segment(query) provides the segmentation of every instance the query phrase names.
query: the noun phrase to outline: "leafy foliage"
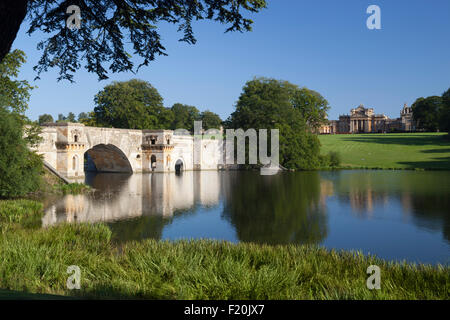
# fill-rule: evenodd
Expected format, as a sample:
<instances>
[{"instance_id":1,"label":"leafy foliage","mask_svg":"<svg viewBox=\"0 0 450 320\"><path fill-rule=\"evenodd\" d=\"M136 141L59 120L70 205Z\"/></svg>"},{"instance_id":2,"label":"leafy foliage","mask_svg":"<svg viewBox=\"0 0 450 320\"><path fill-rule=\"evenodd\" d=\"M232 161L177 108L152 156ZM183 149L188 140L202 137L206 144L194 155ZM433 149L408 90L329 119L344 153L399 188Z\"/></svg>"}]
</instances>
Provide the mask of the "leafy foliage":
<instances>
[{"instance_id":1,"label":"leafy foliage","mask_svg":"<svg viewBox=\"0 0 450 320\"><path fill-rule=\"evenodd\" d=\"M433 96L425 98L422 97L417 99L412 106L414 120L416 121L418 128L428 131L437 131L439 128L439 114L442 107L442 98L438 96Z\"/></svg>"},{"instance_id":2,"label":"leafy foliage","mask_svg":"<svg viewBox=\"0 0 450 320\"><path fill-rule=\"evenodd\" d=\"M4 107L0 107L0 150L2 151L0 154L0 197L19 197L31 192L37 191L41 182L41 174L43 173L42 160L37 154L29 150L28 145L29 140L23 138L24 134L23 125L23 120L19 114L9 111Z\"/></svg>"},{"instance_id":3,"label":"leafy foliage","mask_svg":"<svg viewBox=\"0 0 450 320\"><path fill-rule=\"evenodd\" d=\"M94 99L96 106L94 110L95 123L99 126L134 129L161 129L166 128L170 125L172 118L170 111L163 107L163 99L156 89L149 83L142 80L133 79L125 82L114 82L107 86L96 95Z\"/></svg>"},{"instance_id":4,"label":"leafy foliage","mask_svg":"<svg viewBox=\"0 0 450 320\"><path fill-rule=\"evenodd\" d=\"M306 170L320 167L320 144L316 135L312 134L314 127L326 119L319 116L328 105L325 100L318 94L285 81L263 78L258 78L246 83L236 106L236 110L226 122L226 128L241 128L245 130L250 128L259 129L280 129L280 164L288 168Z\"/></svg>"},{"instance_id":5,"label":"leafy foliage","mask_svg":"<svg viewBox=\"0 0 450 320\"><path fill-rule=\"evenodd\" d=\"M173 121L170 128L174 130L179 129L185 129L193 133L194 127L194 121L197 121L201 119L200 111L194 106L191 106L179 103L177 103L172 106L171 111L173 115Z\"/></svg>"},{"instance_id":6,"label":"leafy foliage","mask_svg":"<svg viewBox=\"0 0 450 320\"><path fill-rule=\"evenodd\" d=\"M207 130L210 129L219 129L222 125L222 121L219 115L208 110L202 112L200 116L201 122L202 120L202 125L203 129Z\"/></svg>"},{"instance_id":7,"label":"leafy foliage","mask_svg":"<svg viewBox=\"0 0 450 320\"><path fill-rule=\"evenodd\" d=\"M41 182L41 174L43 169L41 158L35 153L29 150L29 147L36 146L40 139L39 135L40 129L36 123L32 122L23 115L28 106L28 101L30 97L30 90L33 89L26 80L17 80L20 66L25 62L25 54L19 50L14 50L12 53L8 54L0 65L0 180L0 197L18 197L37 190Z\"/></svg>"},{"instance_id":8,"label":"leafy foliage","mask_svg":"<svg viewBox=\"0 0 450 320\"><path fill-rule=\"evenodd\" d=\"M184 36L179 40L191 44L196 43L192 25L195 20L210 20L219 22L227 25L226 32L237 31L251 31L252 20L245 17L243 13L255 13L266 7L266 0L219 0L126 0L122 1L108 0L99 1L89 0L51 1L36 0L28 2L28 15L30 21L29 35L38 30L54 35L39 43L38 49L43 50L43 54L35 69L40 73L54 67L60 68L58 80L65 79L73 81L73 73L81 67L81 61L85 59L87 71L96 73L100 79L107 79L109 71L115 72L134 71L142 66L146 66L159 55L167 55L157 28L161 22L177 25L179 30ZM66 21L69 16L65 10L71 5L78 5L81 11L81 28L73 31L66 27ZM139 66L135 67L130 51L139 56L142 60ZM126 42L132 44L127 47Z\"/></svg>"},{"instance_id":9,"label":"leafy foliage","mask_svg":"<svg viewBox=\"0 0 450 320\"><path fill-rule=\"evenodd\" d=\"M34 88L25 80L17 80L20 66L26 62L26 54L22 51L17 49L6 55L0 65L0 106L7 107L18 113L24 113L28 107L28 103L30 96L30 91Z\"/></svg>"},{"instance_id":10,"label":"leafy foliage","mask_svg":"<svg viewBox=\"0 0 450 320\"><path fill-rule=\"evenodd\" d=\"M53 123L54 121L53 116L52 116L49 114L43 114L39 116L38 121L39 125L41 125L45 123Z\"/></svg>"}]
</instances>

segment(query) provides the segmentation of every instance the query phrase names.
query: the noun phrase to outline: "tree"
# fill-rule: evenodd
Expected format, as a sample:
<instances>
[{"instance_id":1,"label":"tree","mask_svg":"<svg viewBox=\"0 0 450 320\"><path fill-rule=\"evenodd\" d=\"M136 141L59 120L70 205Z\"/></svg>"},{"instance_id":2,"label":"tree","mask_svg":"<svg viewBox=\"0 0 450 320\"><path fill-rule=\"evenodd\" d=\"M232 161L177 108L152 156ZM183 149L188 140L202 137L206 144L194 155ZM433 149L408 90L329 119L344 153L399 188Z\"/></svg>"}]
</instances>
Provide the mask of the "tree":
<instances>
[{"instance_id":1,"label":"tree","mask_svg":"<svg viewBox=\"0 0 450 320\"><path fill-rule=\"evenodd\" d=\"M28 107L28 103L30 96L30 91L35 88L31 86L26 80L17 80L20 66L26 62L26 56L24 52L16 49L7 55L0 64L0 106L8 107L11 110L23 114Z\"/></svg>"},{"instance_id":2,"label":"tree","mask_svg":"<svg viewBox=\"0 0 450 320\"><path fill-rule=\"evenodd\" d=\"M219 129L222 125L222 121L219 115L208 110L206 110L200 114L200 118L202 121L202 125L203 129L207 130L210 129Z\"/></svg>"},{"instance_id":3,"label":"tree","mask_svg":"<svg viewBox=\"0 0 450 320\"><path fill-rule=\"evenodd\" d=\"M0 152L0 198L19 197L38 190L41 183L41 175L43 172L42 159L28 148L28 144L29 140L23 138L24 134L23 125L23 120L20 115L15 112L11 112L4 107L0 107L0 150L3 152Z\"/></svg>"},{"instance_id":4,"label":"tree","mask_svg":"<svg viewBox=\"0 0 450 320\"><path fill-rule=\"evenodd\" d=\"M168 123L171 119L169 112L163 105L163 99L156 89L149 83L144 80L133 79L129 81L121 82L116 81L111 84L106 86L95 96L94 100L96 105L94 109L94 121L99 126L133 129L162 129L169 125Z\"/></svg>"},{"instance_id":5,"label":"tree","mask_svg":"<svg viewBox=\"0 0 450 320\"><path fill-rule=\"evenodd\" d=\"M80 114L79 112L78 118L78 122L80 122L81 123L89 118L89 115L85 112L81 112Z\"/></svg>"},{"instance_id":6,"label":"tree","mask_svg":"<svg viewBox=\"0 0 450 320\"><path fill-rule=\"evenodd\" d=\"M433 96L425 98L422 97L417 99L412 106L413 114L413 118L417 124L417 128L427 131L436 132L439 128L439 115L443 106L443 102L442 97L436 96Z\"/></svg>"},{"instance_id":7,"label":"tree","mask_svg":"<svg viewBox=\"0 0 450 320\"><path fill-rule=\"evenodd\" d=\"M53 123L54 121L53 117L51 115L47 114L42 114L44 115L40 115L38 121L39 125L42 125L46 123Z\"/></svg>"},{"instance_id":8,"label":"tree","mask_svg":"<svg viewBox=\"0 0 450 320\"><path fill-rule=\"evenodd\" d=\"M78 122L83 124L86 126L98 126L95 120L95 114L94 112L90 112L86 113L87 112L81 112L78 116Z\"/></svg>"},{"instance_id":9,"label":"tree","mask_svg":"<svg viewBox=\"0 0 450 320\"><path fill-rule=\"evenodd\" d=\"M173 120L170 126L171 130L181 129L185 129L191 132L195 131L194 130L194 121L197 121L201 119L200 112L195 106L191 106L179 103L175 103L170 109L173 115Z\"/></svg>"},{"instance_id":10,"label":"tree","mask_svg":"<svg viewBox=\"0 0 450 320\"><path fill-rule=\"evenodd\" d=\"M58 114L58 118L57 122L66 122L66 117L62 114Z\"/></svg>"},{"instance_id":11,"label":"tree","mask_svg":"<svg viewBox=\"0 0 450 320\"><path fill-rule=\"evenodd\" d=\"M450 87L442 96L442 106L440 114L440 130L445 132L449 132L450 135Z\"/></svg>"},{"instance_id":12,"label":"tree","mask_svg":"<svg viewBox=\"0 0 450 320\"><path fill-rule=\"evenodd\" d=\"M31 88L26 81L16 79L21 65L25 62L25 55L21 50L16 50L6 56L6 57L0 65L0 172L0 197L15 197L22 196L39 188L41 182L40 175L42 172L42 159L35 153L30 151L28 147L36 145L39 141L39 128L37 124L32 122L25 117L24 113L28 106L28 102Z\"/></svg>"},{"instance_id":13,"label":"tree","mask_svg":"<svg viewBox=\"0 0 450 320\"><path fill-rule=\"evenodd\" d=\"M305 89L301 89L297 86L286 81L281 81L273 79L259 78L251 81L247 82L239 99L236 106L236 110L226 122L226 127L236 129L241 128L245 130L252 128L257 130L262 129L274 129L276 128L280 130L280 164L288 168L305 170L316 168L320 165L320 143L316 135L312 133L312 128L308 121L315 118L313 105L321 105L320 101L311 101L308 106L303 106L300 97ZM323 120L316 118L318 122Z\"/></svg>"},{"instance_id":14,"label":"tree","mask_svg":"<svg viewBox=\"0 0 450 320\"><path fill-rule=\"evenodd\" d=\"M67 118L66 117L67 122L76 122L76 118L74 113L73 112L69 112Z\"/></svg>"},{"instance_id":15,"label":"tree","mask_svg":"<svg viewBox=\"0 0 450 320\"><path fill-rule=\"evenodd\" d=\"M35 0L0 1L0 30L2 30L2 40L0 44L0 62L9 51L20 27L26 16L30 19L30 27L27 32L30 35L39 30L53 35L38 44L38 48L44 52L35 69L40 73L54 67L59 67L59 80L64 79L73 80L73 73L81 67L81 60L85 60L87 71L96 73L100 79L107 79L108 69L113 72L133 71L155 59L156 55L167 55L158 32L161 22L176 24L183 37L179 40L192 44L196 43L192 26L192 21L207 19L228 25L226 32L237 31L251 31L252 20L244 16L245 13L256 13L266 7L266 0L225 0L221 1L203 0L127 0L120 1L112 0L97 1L89 0L55 1ZM67 8L71 5L79 6L81 17L81 29L70 30L66 24L73 12L66 14ZM132 61L131 50L143 60L136 69ZM131 45L125 45L128 41Z\"/></svg>"},{"instance_id":16,"label":"tree","mask_svg":"<svg viewBox=\"0 0 450 320\"><path fill-rule=\"evenodd\" d=\"M304 87L300 89L294 88L293 97L294 95L293 103L295 108L297 108L301 113L303 118L305 118L308 125L316 132L322 125L326 123L327 112L330 108L327 100L321 95L317 92Z\"/></svg>"}]
</instances>

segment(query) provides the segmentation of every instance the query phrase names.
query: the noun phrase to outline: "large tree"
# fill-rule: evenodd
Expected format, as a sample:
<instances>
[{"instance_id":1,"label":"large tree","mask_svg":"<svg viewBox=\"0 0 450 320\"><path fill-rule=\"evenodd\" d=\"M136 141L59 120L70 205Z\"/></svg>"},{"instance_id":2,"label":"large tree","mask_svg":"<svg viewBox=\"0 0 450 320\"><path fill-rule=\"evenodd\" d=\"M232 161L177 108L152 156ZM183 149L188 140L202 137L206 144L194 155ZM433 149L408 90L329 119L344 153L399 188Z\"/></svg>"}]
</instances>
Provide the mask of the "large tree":
<instances>
[{"instance_id":1,"label":"large tree","mask_svg":"<svg viewBox=\"0 0 450 320\"><path fill-rule=\"evenodd\" d=\"M442 97L438 96L432 96L424 98L422 97L417 99L412 105L413 115L414 120L418 129L434 132L439 130L439 118L443 105L443 101Z\"/></svg>"},{"instance_id":2,"label":"large tree","mask_svg":"<svg viewBox=\"0 0 450 320\"><path fill-rule=\"evenodd\" d=\"M320 95L310 95L316 97L317 101L309 101L306 107L300 98L306 89L302 89L297 86L286 81L281 81L273 79L259 78L246 83L236 106L236 110L226 122L226 127L236 129L241 128L245 130L250 129L272 129L276 128L280 130L280 164L288 168L305 170L320 167L320 143L316 135L312 133L314 128L309 122L313 119L319 123L326 120L314 117L321 112L315 110L312 106L322 107Z\"/></svg>"},{"instance_id":3,"label":"large tree","mask_svg":"<svg viewBox=\"0 0 450 320\"><path fill-rule=\"evenodd\" d=\"M30 143L30 139L24 139L24 123L20 114L11 111L4 107L0 106L0 198L7 198L23 196L27 194L38 190L41 183L41 175L43 172L42 160L37 154L29 150Z\"/></svg>"},{"instance_id":4,"label":"large tree","mask_svg":"<svg viewBox=\"0 0 450 320\"><path fill-rule=\"evenodd\" d=\"M28 147L36 145L39 141L39 127L34 123L25 117L24 113L27 109L30 96L29 92L32 88L26 81L17 79L17 77L21 64L25 62L25 56L23 52L16 50L6 56L2 63L0 63L0 174L0 197L18 197L37 190L41 183L40 175L43 169L41 158L35 153L30 151Z\"/></svg>"},{"instance_id":5,"label":"large tree","mask_svg":"<svg viewBox=\"0 0 450 320\"><path fill-rule=\"evenodd\" d=\"M38 30L51 35L37 45L44 52L36 68L38 74L52 67L59 67L60 74L58 79L72 80L74 72L82 66L81 59L86 62L87 71L96 73L100 79L107 79L108 71L117 72L135 70L155 59L156 55L166 55L166 51L162 43L158 28L161 22L175 24L182 33L181 41L192 44L196 42L192 25L194 21L203 19L216 21L227 25L226 31L250 31L253 21L245 15L258 12L266 6L266 0L118 0L16 0L12 1L0 1L0 28L2 36L0 43L0 63L10 50L13 42L22 23L27 16L31 26L27 31L30 35ZM81 29L70 30L67 26L67 21L73 12L65 13L71 4L80 7ZM132 60L131 51L141 58L139 66L135 66Z\"/></svg>"},{"instance_id":6,"label":"large tree","mask_svg":"<svg viewBox=\"0 0 450 320\"><path fill-rule=\"evenodd\" d=\"M200 118L202 122L202 126L204 130L213 129L219 129L222 125L222 121L220 117L220 116L215 113L208 110L205 110L207 111L203 111L200 115Z\"/></svg>"},{"instance_id":7,"label":"large tree","mask_svg":"<svg viewBox=\"0 0 450 320\"><path fill-rule=\"evenodd\" d=\"M191 106L179 103L175 103L171 108L171 111L173 115L173 120L170 128L174 130L179 129L185 129L189 131L193 132L194 128L194 121L202 120L201 119L200 111L194 106Z\"/></svg>"},{"instance_id":8,"label":"large tree","mask_svg":"<svg viewBox=\"0 0 450 320\"><path fill-rule=\"evenodd\" d=\"M326 123L327 112L330 108L327 100L321 95L317 92L309 89L305 87L299 89L297 88L293 88L293 104L296 109L298 109L307 123L313 130L317 131L322 125Z\"/></svg>"},{"instance_id":9,"label":"large tree","mask_svg":"<svg viewBox=\"0 0 450 320\"><path fill-rule=\"evenodd\" d=\"M162 129L168 127L172 119L171 112L163 106L163 99L156 89L149 83L145 81L136 79L123 82L115 82L104 87L94 98L95 104L94 113L95 123L99 126L133 129Z\"/></svg>"}]
</instances>

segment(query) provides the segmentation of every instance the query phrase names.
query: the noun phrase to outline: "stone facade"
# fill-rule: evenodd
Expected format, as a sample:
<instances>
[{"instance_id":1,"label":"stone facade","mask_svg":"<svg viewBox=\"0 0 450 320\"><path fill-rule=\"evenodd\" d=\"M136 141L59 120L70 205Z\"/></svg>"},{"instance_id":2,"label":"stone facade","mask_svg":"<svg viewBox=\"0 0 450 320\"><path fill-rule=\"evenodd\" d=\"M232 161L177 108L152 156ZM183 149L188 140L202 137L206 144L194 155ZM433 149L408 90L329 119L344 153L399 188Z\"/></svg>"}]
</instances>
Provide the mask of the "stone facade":
<instances>
[{"instance_id":1,"label":"stone facade","mask_svg":"<svg viewBox=\"0 0 450 320\"><path fill-rule=\"evenodd\" d=\"M136 130L109 128L88 127L78 123L53 123L43 126L42 135L43 141L36 149L37 153L42 155L45 161L63 176L71 178L84 176L85 168L89 168L89 164L98 171L103 172L174 172L180 170L219 170L224 162L223 139L200 139L196 144L193 136L185 134L179 134L171 130ZM217 135L223 135L220 131Z\"/></svg>"},{"instance_id":2,"label":"stone facade","mask_svg":"<svg viewBox=\"0 0 450 320\"><path fill-rule=\"evenodd\" d=\"M362 104L356 108L351 109L350 115L341 115L338 120L331 120L328 124L321 127L319 132L322 134L351 133L386 133L396 131L410 132L415 130L412 114L412 108L405 104L400 113L400 118L392 119L383 114L375 114L373 108L365 108Z\"/></svg>"}]
</instances>

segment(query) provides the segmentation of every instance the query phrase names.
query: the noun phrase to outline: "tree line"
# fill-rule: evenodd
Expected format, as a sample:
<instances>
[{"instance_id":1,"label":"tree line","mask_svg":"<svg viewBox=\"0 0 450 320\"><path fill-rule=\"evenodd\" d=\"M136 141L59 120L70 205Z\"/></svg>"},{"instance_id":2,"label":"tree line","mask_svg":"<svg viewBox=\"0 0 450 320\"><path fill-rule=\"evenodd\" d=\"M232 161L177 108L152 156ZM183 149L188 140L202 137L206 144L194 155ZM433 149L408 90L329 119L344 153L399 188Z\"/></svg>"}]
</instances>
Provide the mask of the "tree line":
<instances>
[{"instance_id":1,"label":"tree line","mask_svg":"<svg viewBox=\"0 0 450 320\"><path fill-rule=\"evenodd\" d=\"M175 103L172 107L168 108L163 106L163 99L157 90L149 83L145 81L137 79L133 79L128 81L114 82L104 87L94 98L95 106L93 111L87 113L83 112L76 117L73 112L69 112L67 116L59 114L56 122L77 122L82 123L88 126L121 128L132 129L184 129L193 132L193 127L194 121L201 121L204 129L216 128L219 129L222 125L222 120L219 115L211 111L207 110L200 112L197 107L179 103ZM51 122L55 122L53 117L47 113L39 116L38 122L40 125Z\"/></svg>"}]
</instances>

